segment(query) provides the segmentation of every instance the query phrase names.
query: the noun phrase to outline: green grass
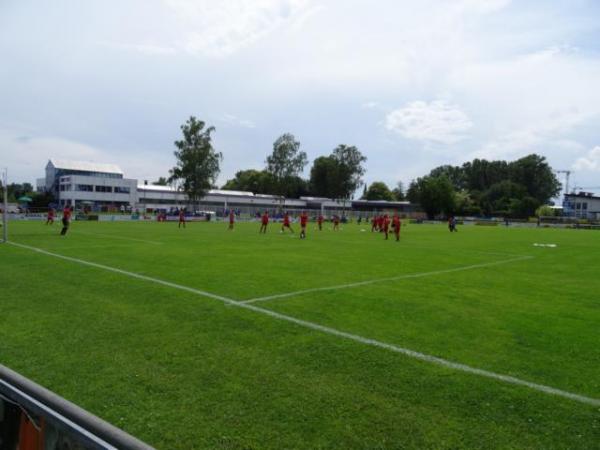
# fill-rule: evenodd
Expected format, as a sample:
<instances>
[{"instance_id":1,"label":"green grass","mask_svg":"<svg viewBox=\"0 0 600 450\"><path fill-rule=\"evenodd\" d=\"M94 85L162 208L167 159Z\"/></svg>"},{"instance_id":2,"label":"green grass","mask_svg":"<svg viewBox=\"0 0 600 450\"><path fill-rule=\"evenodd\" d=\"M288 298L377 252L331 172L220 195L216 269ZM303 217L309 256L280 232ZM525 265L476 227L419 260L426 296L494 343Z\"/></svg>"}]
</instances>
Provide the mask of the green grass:
<instances>
[{"instance_id":1,"label":"green grass","mask_svg":"<svg viewBox=\"0 0 600 450\"><path fill-rule=\"evenodd\" d=\"M0 362L161 449L404 448L600 448L600 409L594 406L416 360L403 355L314 330L177 289L7 245L0 245ZM58 236L59 227L36 222L10 223L11 239L16 242L221 295L237 301L308 289L508 260L525 254L534 258L463 271L389 281L344 289L318 291L256 303L259 307L368 338L597 399L600 395L600 234L594 231L465 226L452 235L443 226L411 225L404 227L400 244L352 224L335 233L328 229L318 233L311 223L307 240L280 234L274 225L267 235L258 235L258 224L237 224L233 233L220 223L192 223L183 231L172 223L74 223L67 238ZM557 248L533 247L533 243L555 243Z\"/></svg>"}]
</instances>

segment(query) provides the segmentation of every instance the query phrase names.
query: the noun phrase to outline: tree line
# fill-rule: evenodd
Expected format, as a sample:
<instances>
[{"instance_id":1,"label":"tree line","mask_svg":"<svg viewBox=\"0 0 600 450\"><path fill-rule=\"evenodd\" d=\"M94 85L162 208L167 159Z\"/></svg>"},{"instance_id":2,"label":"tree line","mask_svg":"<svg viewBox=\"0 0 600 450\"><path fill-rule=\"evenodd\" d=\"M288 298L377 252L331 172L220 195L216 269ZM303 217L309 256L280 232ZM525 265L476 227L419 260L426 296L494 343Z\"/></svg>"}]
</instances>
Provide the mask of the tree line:
<instances>
[{"instance_id":1,"label":"tree line","mask_svg":"<svg viewBox=\"0 0 600 450\"><path fill-rule=\"evenodd\" d=\"M250 191L256 194L273 194L293 198L304 196L312 196L341 199L350 199L355 191L363 184L362 177L365 173L364 165L366 158L356 147L342 144L333 149L330 155L317 157L310 170L310 176L307 180L301 176L308 164L306 152L302 151L300 142L290 133L286 133L275 139L271 153L266 157L264 169L247 169L238 171L233 178L228 180L221 188L228 190ZM205 123L192 116L182 127L183 139L175 142L177 149L174 153L178 164L170 171L169 183L178 183L188 195L191 201L196 201L206 194L208 190L215 186L223 156L213 148L211 135L214 131L214 127L207 127ZM157 183L165 181L161 178Z\"/></svg>"},{"instance_id":2,"label":"tree line","mask_svg":"<svg viewBox=\"0 0 600 450\"><path fill-rule=\"evenodd\" d=\"M460 166L445 165L434 168L429 174L411 181L406 191L401 181L391 190L384 182L376 181L367 186L362 179L366 171L364 165L367 159L356 146L341 144L334 148L329 155L316 157L311 166L308 179L301 176L309 162L306 153L300 149L301 143L290 133L285 133L275 140L271 153L266 156L264 168L240 170L220 188L228 190L249 191L258 194L274 194L291 198L310 196L350 200L358 189L363 186L362 199L397 201L406 200L419 204L429 217L441 215L488 215L519 217L532 216L541 205L546 204L560 192L561 185L544 156L532 154L511 162L475 159ZM212 138L215 128L192 116L181 126L182 138L174 142L176 164L169 172L169 177L161 177L151 184L158 185L175 184L188 195L191 202L198 202L210 189L215 188L223 155L214 148ZM13 202L23 195L32 196L32 206L46 206L54 200L51 193L34 193L30 183L14 184L8 185L9 201Z\"/></svg>"},{"instance_id":3,"label":"tree line","mask_svg":"<svg viewBox=\"0 0 600 450\"><path fill-rule=\"evenodd\" d=\"M445 165L434 168L429 174L411 181L405 194L401 181L391 190L384 182L378 181L364 187L362 198L368 200L407 200L420 205L430 218L439 215L499 215L515 217L526 217L534 214L537 208L548 202L560 192L561 186L552 169L543 156L532 154L511 162L475 159L460 166ZM239 171L223 185L221 189L248 191L259 194L275 194L292 198L311 196L338 199L351 199L357 189L363 185L366 158L356 147L343 144L336 146L329 155L317 157L313 162L308 180L301 176L308 163L306 153L300 149L300 143L291 133L285 133L275 140L271 154L266 157L263 170L249 169ZM191 116L181 128L185 139L176 142L175 156L179 164L170 171L169 182L183 181L182 188L193 201L202 197L214 184L219 173L219 163L223 156L212 147L211 134L215 129Z\"/></svg>"}]
</instances>

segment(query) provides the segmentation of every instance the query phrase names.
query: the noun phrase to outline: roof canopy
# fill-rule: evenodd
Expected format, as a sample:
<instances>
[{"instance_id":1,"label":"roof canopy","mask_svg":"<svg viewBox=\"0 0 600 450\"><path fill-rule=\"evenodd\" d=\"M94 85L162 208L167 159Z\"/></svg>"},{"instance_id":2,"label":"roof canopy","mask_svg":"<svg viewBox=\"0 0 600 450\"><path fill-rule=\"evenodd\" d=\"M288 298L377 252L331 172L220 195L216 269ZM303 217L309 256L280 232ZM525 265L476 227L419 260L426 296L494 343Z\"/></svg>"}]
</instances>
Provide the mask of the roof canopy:
<instances>
[{"instance_id":1,"label":"roof canopy","mask_svg":"<svg viewBox=\"0 0 600 450\"><path fill-rule=\"evenodd\" d=\"M123 175L123 172L120 167L114 164L110 164L90 162L85 162L55 159L53 158L48 161L56 169L83 171L89 172L110 173Z\"/></svg>"}]
</instances>

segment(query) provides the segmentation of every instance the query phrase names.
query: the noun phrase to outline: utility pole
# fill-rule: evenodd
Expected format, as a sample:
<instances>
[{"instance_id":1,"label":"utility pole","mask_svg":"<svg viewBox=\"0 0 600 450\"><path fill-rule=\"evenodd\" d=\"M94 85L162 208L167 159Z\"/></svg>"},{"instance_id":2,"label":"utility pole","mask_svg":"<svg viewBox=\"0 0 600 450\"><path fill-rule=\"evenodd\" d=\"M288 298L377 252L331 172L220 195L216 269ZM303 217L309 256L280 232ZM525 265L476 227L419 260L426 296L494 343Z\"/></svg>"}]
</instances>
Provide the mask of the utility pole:
<instances>
[{"instance_id":1,"label":"utility pole","mask_svg":"<svg viewBox=\"0 0 600 450\"><path fill-rule=\"evenodd\" d=\"M569 193L569 184L570 176L572 172L571 170L557 170L556 173L564 173L565 175L565 195Z\"/></svg>"}]
</instances>

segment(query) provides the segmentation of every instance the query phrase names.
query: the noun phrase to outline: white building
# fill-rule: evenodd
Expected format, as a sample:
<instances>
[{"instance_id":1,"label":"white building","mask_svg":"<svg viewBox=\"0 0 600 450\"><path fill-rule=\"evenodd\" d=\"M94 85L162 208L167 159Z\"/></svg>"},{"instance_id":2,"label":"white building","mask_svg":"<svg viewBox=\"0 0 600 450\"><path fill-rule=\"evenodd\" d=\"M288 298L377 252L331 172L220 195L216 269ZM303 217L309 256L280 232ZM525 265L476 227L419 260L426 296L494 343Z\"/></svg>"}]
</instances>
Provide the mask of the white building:
<instances>
[{"instance_id":1,"label":"white building","mask_svg":"<svg viewBox=\"0 0 600 450\"><path fill-rule=\"evenodd\" d=\"M372 211L395 210L402 212L411 212L410 202L405 202L334 200L325 198L305 197L298 199L290 199L275 195L255 194L251 192L213 189L208 192L197 205L191 205L185 193L173 187L142 184L138 184L138 180L125 178L121 169L117 165L51 159L46 166L46 177L37 180L37 189L53 192L60 206L71 205L78 209L88 205L92 210L129 208L144 211L166 210L183 206L189 209L198 209L220 211L228 209L238 209L251 214L265 210L278 211L282 209L295 210L308 209L340 214L343 210L354 209L362 211Z\"/></svg>"},{"instance_id":2,"label":"white building","mask_svg":"<svg viewBox=\"0 0 600 450\"><path fill-rule=\"evenodd\" d=\"M593 193L583 192L576 193L578 194L573 193L565 195L563 203L563 212L565 216L595 220L600 219L600 196L595 196Z\"/></svg>"},{"instance_id":3,"label":"white building","mask_svg":"<svg viewBox=\"0 0 600 450\"><path fill-rule=\"evenodd\" d=\"M46 166L45 190L53 192L60 206L72 205L77 208L87 205L94 207L107 207L134 206L137 198L137 180L124 178L123 173L117 165L84 162L80 162L51 159Z\"/></svg>"}]
</instances>

